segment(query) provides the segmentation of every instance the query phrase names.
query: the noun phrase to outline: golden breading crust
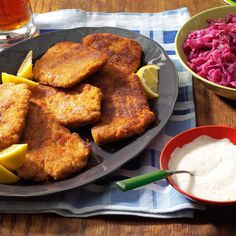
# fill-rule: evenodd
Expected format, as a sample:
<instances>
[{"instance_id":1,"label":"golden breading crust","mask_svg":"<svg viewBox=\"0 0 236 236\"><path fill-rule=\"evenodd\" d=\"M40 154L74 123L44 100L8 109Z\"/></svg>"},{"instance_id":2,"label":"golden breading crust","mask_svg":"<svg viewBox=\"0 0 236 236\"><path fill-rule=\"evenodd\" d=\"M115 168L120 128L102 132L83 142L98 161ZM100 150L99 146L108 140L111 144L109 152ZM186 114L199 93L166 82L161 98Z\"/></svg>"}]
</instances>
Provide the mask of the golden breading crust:
<instances>
[{"instance_id":1,"label":"golden breading crust","mask_svg":"<svg viewBox=\"0 0 236 236\"><path fill-rule=\"evenodd\" d=\"M21 143L28 143L29 147L24 164L17 170L18 175L24 179L43 182L52 179L56 180L63 179L78 171L86 166L88 157L90 150L89 145L81 139L77 133L72 133L67 129L60 125L50 117L48 113L45 113L41 107L34 103L30 102L30 107L26 121L26 126L21 138Z\"/></svg>"},{"instance_id":2,"label":"golden breading crust","mask_svg":"<svg viewBox=\"0 0 236 236\"><path fill-rule=\"evenodd\" d=\"M103 92L103 101L101 121L96 124L92 129L92 135L96 144L101 145L125 139L141 133L155 120L155 114L150 109L145 95L142 89L137 76L133 73L131 74L129 70L125 70L124 68L107 65L98 75L90 80L91 84L100 88Z\"/></svg>"},{"instance_id":3,"label":"golden breading crust","mask_svg":"<svg viewBox=\"0 0 236 236\"><path fill-rule=\"evenodd\" d=\"M29 90L27 85L23 84L14 85L16 84L6 83L8 84L1 84L0 87L0 148L5 148L13 144L19 143L18 142L25 126L25 118L28 111L29 101L31 94L30 90Z\"/></svg>"},{"instance_id":4,"label":"golden breading crust","mask_svg":"<svg viewBox=\"0 0 236 236\"><path fill-rule=\"evenodd\" d=\"M68 88L74 86L98 70L100 70L107 61L107 56L104 54L94 49L82 44L73 42L61 42L56 44L47 51L35 64L33 71L34 78L42 84L49 85L56 87L61 87Z\"/></svg>"},{"instance_id":5,"label":"golden breading crust","mask_svg":"<svg viewBox=\"0 0 236 236\"><path fill-rule=\"evenodd\" d=\"M96 87L92 86L88 84L82 84L72 89L58 89L47 86L40 85L35 88L32 92L32 96L31 101L38 104L48 111L60 124L70 128L74 128L85 125L95 123L100 119L101 115L101 106L102 94L100 89Z\"/></svg>"},{"instance_id":6,"label":"golden breading crust","mask_svg":"<svg viewBox=\"0 0 236 236\"><path fill-rule=\"evenodd\" d=\"M139 43L131 39L126 38L118 36L118 35L107 33L94 33L96 34L91 34L83 38L83 43L87 45L104 53L106 53L109 58L108 63L111 64L118 66L123 66L121 67L129 68L132 72L136 72L140 65L141 57L142 53L142 49Z\"/></svg>"}]
</instances>

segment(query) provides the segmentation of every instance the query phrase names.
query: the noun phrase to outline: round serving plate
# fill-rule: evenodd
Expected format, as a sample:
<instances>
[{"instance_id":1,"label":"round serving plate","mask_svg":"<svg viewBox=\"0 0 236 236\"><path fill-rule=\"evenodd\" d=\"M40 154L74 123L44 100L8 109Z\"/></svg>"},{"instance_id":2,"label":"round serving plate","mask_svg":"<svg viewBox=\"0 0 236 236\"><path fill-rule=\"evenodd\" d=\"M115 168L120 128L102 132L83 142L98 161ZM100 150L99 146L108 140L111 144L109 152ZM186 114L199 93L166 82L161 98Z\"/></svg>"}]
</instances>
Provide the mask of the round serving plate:
<instances>
[{"instance_id":1,"label":"round serving plate","mask_svg":"<svg viewBox=\"0 0 236 236\"><path fill-rule=\"evenodd\" d=\"M41 57L47 50L55 44L62 41L68 41L81 42L83 37L89 34L96 33L111 33L136 40L142 46L143 52L142 64L157 64L160 66L159 77L159 98L151 101L150 106L152 111L156 112L158 121L153 124L142 134L134 138L118 143L100 148L92 141L89 127L87 127L77 130L82 138L90 140L92 151L89 167L73 176L67 179L49 183L41 184L20 182L14 185L0 185L0 196L28 197L45 195L67 190L85 185L106 176L116 170L139 154L160 132L166 124L170 117L174 108L178 93L178 75L174 65L164 50L159 44L148 38L129 30L111 27L102 27L98 28L92 27L87 27L83 28L79 28L50 32L17 44L10 48L5 50L0 53L0 72L5 72L15 74L25 56L29 50L33 50L33 55L34 61Z\"/></svg>"}]
</instances>

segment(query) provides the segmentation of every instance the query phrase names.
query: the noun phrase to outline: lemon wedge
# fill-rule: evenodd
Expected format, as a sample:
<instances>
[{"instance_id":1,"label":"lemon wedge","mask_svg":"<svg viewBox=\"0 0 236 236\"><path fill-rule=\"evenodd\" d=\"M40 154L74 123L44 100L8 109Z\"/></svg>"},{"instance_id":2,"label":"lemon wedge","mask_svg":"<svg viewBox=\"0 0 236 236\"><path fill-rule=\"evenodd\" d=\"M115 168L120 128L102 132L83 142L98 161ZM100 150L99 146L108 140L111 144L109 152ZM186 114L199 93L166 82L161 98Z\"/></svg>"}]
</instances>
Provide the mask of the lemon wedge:
<instances>
[{"instance_id":1,"label":"lemon wedge","mask_svg":"<svg viewBox=\"0 0 236 236\"><path fill-rule=\"evenodd\" d=\"M147 96L151 99L157 98L158 96L158 74L159 66L155 65L148 65L141 67L136 73L139 78L141 85L145 92Z\"/></svg>"},{"instance_id":2,"label":"lemon wedge","mask_svg":"<svg viewBox=\"0 0 236 236\"><path fill-rule=\"evenodd\" d=\"M5 83L13 83L17 84L24 83L30 86L30 87L34 87L38 85L39 85L39 83L25 78L17 77L17 76L5 73L2 73L2 82Z\"/></svg>"},{"instance_id":3,"label":"lemon wedge","mask_svg":"<svg viewBox=\"0 0 236 236\"><path fill-rule=\"evenodd\" d=\"M20 77L21 77L32 80L33 76L32 69L33 65L32 60L32 49L26 56L21 65L17 73L17 76Z\"/></svg>"},{"instance_id":4,"label":"lemon wedge","mask_svg":"<svg viewBox=\"0 0 236 236\"><path fill-rule=\"evenodd\" d=\"M18 182L20 179L20 178L8 170L4 167L0 165L0 183L3 184L10 184Z\"/></svg>"},{"instance_id":5,"label":"lemon wedge","mask_svg":"<svg viewBox=\"0 0 236 236\"><path fill-rule=\"evenodd\" d=\"M9 170L15 170L19 168L23 163L25 160L25 155L27 151L28 144L13 144L11 146L0 151L0 165L1 165Z\"/></svg>"}]
</instances>

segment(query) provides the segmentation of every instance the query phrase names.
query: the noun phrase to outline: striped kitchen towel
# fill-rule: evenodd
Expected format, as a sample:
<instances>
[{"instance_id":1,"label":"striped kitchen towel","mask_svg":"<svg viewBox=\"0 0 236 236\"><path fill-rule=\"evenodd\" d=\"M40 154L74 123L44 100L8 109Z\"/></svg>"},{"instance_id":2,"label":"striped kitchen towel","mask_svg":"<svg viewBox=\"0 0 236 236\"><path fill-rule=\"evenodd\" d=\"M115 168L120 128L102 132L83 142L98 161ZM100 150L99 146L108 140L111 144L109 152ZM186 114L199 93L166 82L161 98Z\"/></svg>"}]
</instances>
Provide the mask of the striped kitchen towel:
<instances>
[{"instance_id":1,"label":"striped kitchen towel","mask_svg":"<svg viewBox=\"0 0 236 236\"><path fill-rule=\"evenodd\" d=\"M114 184L118 179L135 176L155 170L159 168L159 159L160 153L165 143L173 136L185 130L195 126L195 111L194 107L191 76L181 65L176 56L174 48L174 41L177 31L189 18L189 11L185 8L158 13L101 13L87 12L70 9L35 15L35 22L41 33L53 30L80 27L91 27L110 26L129 29L151 38L160 44L165 50L176 66L179 74L179 93L177 102L172 116L163 131L150 145L141 155L108 178L86 186L49 196L29 199L26 200L22 199L12 201L4 200L0 200L0 212L15 213L41 213L52 212L63 216L72 217L85 217L97 215L131 215L158 218L168 218L191 217L193 216L194 209L204 209L202 205L192 202L176 191L164 180L151 184L141 188L124 193L115 187Z\"/></svg>"}]
</instances>

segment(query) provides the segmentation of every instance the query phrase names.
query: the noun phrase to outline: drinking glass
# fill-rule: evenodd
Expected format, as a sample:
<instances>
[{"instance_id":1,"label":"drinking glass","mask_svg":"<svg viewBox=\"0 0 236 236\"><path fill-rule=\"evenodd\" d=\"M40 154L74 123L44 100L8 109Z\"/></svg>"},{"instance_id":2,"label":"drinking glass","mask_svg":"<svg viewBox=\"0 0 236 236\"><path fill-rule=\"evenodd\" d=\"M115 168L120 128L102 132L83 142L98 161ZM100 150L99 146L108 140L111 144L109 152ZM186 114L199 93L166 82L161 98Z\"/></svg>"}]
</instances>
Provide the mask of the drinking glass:
<instances>
[{"instance_id":1,"label":"drinking glass","mask_svg":"<svg viewBox=\"0 0 236 236\"><path fill-rule=\"evenodd\" d=\"M36 28L33 21L33 17L29 0L0 0L0 48L5 48L25 39L32 37L36 30Z\"/></svg>"}]
</instances>

